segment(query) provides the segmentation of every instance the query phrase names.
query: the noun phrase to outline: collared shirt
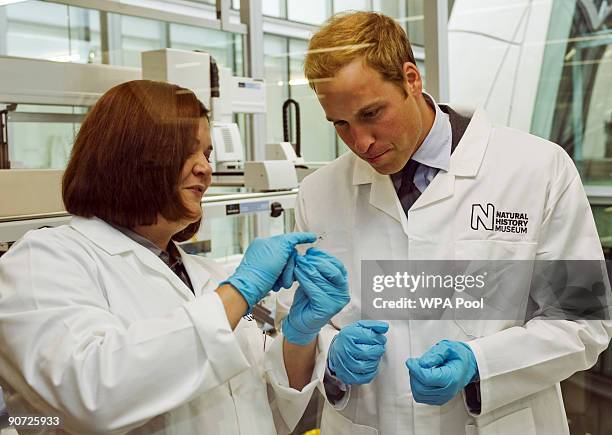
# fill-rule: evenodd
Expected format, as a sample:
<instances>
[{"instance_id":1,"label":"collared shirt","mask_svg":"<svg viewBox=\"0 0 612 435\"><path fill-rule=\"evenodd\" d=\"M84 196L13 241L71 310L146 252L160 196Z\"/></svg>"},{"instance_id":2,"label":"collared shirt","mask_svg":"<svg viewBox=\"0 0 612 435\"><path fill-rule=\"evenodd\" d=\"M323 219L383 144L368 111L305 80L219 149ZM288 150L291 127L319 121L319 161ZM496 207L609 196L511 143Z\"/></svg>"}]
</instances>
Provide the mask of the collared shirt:
<instances>
[{"instance_id":1,"label":"collared shirt","mask_svg":"<svg viewBox=\"0 0 612 435\"><path fill-rule=\"evenodd\" d=\"M194 292L192 283L186 270L179 252L178 249L172 240L168 243L168 252L162 250L156 245L148 239L131 230L132 229L110 224L115 228L131 239L148 249L163 261L187 286L192 292Z\"/></svg>"},{"instance_id":2,"label":"collared shirt","mask_svg":"<svg viewBox=\"0 0 612 435\"><path fill-rule=\"evenodd\" d=\"M418 149L411 158L419 164L413 179L416 188L422 193L440 170L447 172L450 167L450 161L452 141L452 130L448 114L444 113L429 94L423 93L426 101L435 111L435 116L433 124L428 134ZM401 187L402 175L403 170L390 176L397 193Z\"/></svg>"}]
</instances>

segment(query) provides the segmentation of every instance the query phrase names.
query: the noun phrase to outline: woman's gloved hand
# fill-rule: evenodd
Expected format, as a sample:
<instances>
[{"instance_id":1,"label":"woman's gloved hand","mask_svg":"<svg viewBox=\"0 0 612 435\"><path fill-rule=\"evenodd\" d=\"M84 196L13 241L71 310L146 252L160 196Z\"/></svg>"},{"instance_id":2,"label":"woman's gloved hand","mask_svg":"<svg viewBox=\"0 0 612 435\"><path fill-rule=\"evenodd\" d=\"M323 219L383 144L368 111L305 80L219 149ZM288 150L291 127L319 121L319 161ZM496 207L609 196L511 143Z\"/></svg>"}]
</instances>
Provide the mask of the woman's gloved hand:
<instances>
[{"instance_id":1,"label":"woman's gloved hand","mask_svg":"<svg viewBox=\"0 0 612 435\"><path fill-rule=\"evenodd\" d=\"M323 326L349 302L350 298L348 289L347 272L342 263L334 257L316 248L310 248L304 256L296 256L294 274L300 285L296 291L290 311L283 321L282 326L283 335L291 344L306 345L314 340Z\"/></svg>"},{"instance_id":2,"label":"woman's gloved hand","mask_svg":"<svg viewBox=\"0 0 612 435\"><path fill-rule=\"evenodd\" d=\"M470 383L478 379L479 373L475 357L470 347L465 343L456 341L442 340L428 350L419 358L409 358L405 363L409 370L411 388L416 402L434 405L443 405L452 399L465 387Z\"/></svg>"},{"instance_id":3,"label":"woman's gloved hand","mask_svg":"<svg viewBox=\"0 0 612 435\"><path fill-rule=\"evenodd\" d=\"M312 243L316 241L316 235L312 233L303 233L298 232L260 239L255 239L248 247L241 262L232 276L220 284L230 284L239 291L246 301L250 310L271 290L279 291L281 287L290 287L293 282L293 264L296 254L295 245L305 243Z\"/></svg>"},{"instance_id":4,"label":"woman's gloved hand","mask_svg":"<svg viewBox=\"0 0 612 435\"><path fill-rule=\"evenodd\" d=\"M342 328L331 343L328 355L328 367L335 376L346 384L365 384L371 382L378 372L379 363L385 351L386 338L385 334L390 326L385 321L362 320Z\"/></svg>"}]
</instances>

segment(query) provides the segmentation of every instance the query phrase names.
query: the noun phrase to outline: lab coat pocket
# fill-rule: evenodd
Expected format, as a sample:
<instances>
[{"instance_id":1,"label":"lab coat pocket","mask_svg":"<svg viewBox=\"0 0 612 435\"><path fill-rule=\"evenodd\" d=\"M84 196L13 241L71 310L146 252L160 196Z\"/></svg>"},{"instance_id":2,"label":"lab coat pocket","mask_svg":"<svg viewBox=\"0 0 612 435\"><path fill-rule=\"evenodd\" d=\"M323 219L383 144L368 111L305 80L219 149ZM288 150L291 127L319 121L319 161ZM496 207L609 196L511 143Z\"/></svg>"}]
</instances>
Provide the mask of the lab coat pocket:
<instances>
[{"instance_id":1,"label":"lab coat pocket","mask_svg":"<svg viewBox=\"0 0 612 435\"><path fill-rule=\"evenodd\" d=\"M534 260L537 247L537 243L533 242L521 242L494 240L456 240L454 243L455 260Z\"/></svg>"},{"instance_id":2,"label":"lab coat pocket","mask_svg":"<svg viewBox=\"0 0 612 435\"><path fill-rule=\"evenodd\" d=\"M466 435L513 435L517 434L526 435L536 435L536 428L531 408L525 408L512 413L483 426L467 425L466 428Z\"/></svg>"},{"instance_id":3,"label":"lab coat pocket","mask_svg":"<svg viewBox=\"0 0 612 435\"><path fill-rule=\"evenodd\" d=\"M379 433L377 429L367 426L354 423L345 417L326 402L323 409L321 424L321 435L376 435Z\"/></svg>"},{"instance_id":4,"label":"lab coat pocket","mask_svg":"<svg viewBox=\"0 0 612 435\"><path fill-rule=\"evenodd\" d=\"M465 301L461 309L456 308L453 312L455 322L466 338L476 338L488 335L511 326L524 323L528 301L535 254L537 246L534 242L513 242L494 240L459 240L454 243L455 259L466 263L465 275L480 276L485 286L470 291L466 290L455 295Z\"/></svg>"}]
</instances>

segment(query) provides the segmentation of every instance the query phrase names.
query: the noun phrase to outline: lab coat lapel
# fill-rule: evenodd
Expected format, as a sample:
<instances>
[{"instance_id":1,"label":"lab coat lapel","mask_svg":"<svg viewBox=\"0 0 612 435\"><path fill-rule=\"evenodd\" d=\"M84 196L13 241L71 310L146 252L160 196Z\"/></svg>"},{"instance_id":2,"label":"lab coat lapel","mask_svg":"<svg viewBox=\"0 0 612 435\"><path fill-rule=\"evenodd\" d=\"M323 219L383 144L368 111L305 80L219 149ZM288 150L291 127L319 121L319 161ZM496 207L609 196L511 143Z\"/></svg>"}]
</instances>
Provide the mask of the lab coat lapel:
<instances>
[{"instance_id":1,"label":"lab coat lapel","mask_svg":"<svg viewBox=\"0 0 612 435\"><path fill-rule=\"evenodd\" d=\"M193 295L189 288L183 283L161 259L148 249L142 246L119 231L101 219L95 218L88 218L74 217L71 222L71 226L90 240L102 249L112 255L134 256L138 262L153 272L164 276L180 295L186 300L193 300Z\"/></svg>"},{"instance_id":2,"label":"lab coat lapel","mask_svg":"<svg viewBox=\"0 0 612 435\"><path fill-rule=\"evenodd\" d=\"M477 109L474 113L470 122L454 153L451 156L449 172L439 172L427 188L410 209L411 212L427 206L433 203L449 198L454 194L455 177L475 177L484 157L491 129L491 125L483 109Z\"/></svg>"},{"instance_id":3,"label":"lab coat lapel","mask_svg":"<svg viewBox=\"0 0 612 435\"><path fill-rule=\"evenodd\" d=\"M492 128L492 126L484 109L478 108L474 113L468 126L464 134L455 151L451 156L449 172L453 173L456 177L474 177L476 176L484 158Z\"/></svg>"},{"instance_id":4,"label":"lab coat lapel","mask_svg":"<svg viewBox=\"0 0 612 435\"><path fill-rule=\"evenodd\" d=\"M452 196L454 192L455 176L451 171L445 172L440 171L425 190L419 197L409 210L411 211L416 210L438 201L443 200Z\"/></svg>"},{"instance_id":5,"label":"lab coat lapel","mask_svg":"<svg viewBox=\"0 0 612 435\"><path fill-rule=\"evenodd\" d=\"M211 273L200 263L187 254L179 247L179 251L181 255L183 263L191 281L195 295L198 297L204 293L205 288L211 280Z\"/></svg>"},{"instance_id":6,"label":"lab coat lapel","mask_svg":"<svg viewBox=\"0 0 612 435\"><path fill-rule=\"evenodd\" d=\"M353 156L355 164L353 174L353 185L371 184L370 191L369 204L385 213L403 225L402 218L405 220L405 216L398 197L391 180L390 176L380 174L373 169L370 165L357 157Z\"/></svg>"},{"instance_id":7,"label":"lab coat lapel","mask_svg":"<svg viewBox=\"0 0 612 435\"><path fill-rule=\"evenodd\" d=\"M148 268L153 271L164 276L181 296L188 301L193 300L194 295L186 284L158 257L148 249L134 242L137 246L134 247L131 253L136 256L141 263Z\"/></svg>"}]
</instances>

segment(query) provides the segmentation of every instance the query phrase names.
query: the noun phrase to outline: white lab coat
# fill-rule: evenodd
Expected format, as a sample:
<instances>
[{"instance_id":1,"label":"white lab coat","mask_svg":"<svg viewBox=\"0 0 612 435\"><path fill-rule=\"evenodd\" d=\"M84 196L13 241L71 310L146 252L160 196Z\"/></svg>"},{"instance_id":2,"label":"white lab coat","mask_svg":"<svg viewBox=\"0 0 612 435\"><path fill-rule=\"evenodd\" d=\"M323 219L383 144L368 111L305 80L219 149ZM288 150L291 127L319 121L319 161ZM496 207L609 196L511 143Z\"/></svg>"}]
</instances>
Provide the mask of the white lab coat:
<instances>
[{"instance_id":1,"label":"white lab coat","mask_svg":"<svg viewBox=\"0 0 612 435\"><path fill-rule=\"evenodd\" d=\"M0 377L10 415L64 415L67 431L79 433L198 434L277 434L269 401L279 404L274 416L280 432L286 432L298 422L317 383L317 377L300 392L289 388L282 358L282 339L272 344L267 377L264 366L264 337L256 322L242 319L232 333L221 301L214 290L226 274L214 261L180 252L197 296L152 252L99 219L74 218L70 225L30 232L0 259ZM265 378L274 377L275 402L272 391L269 398ZM315 372L321 378L325 360L320 359Z\"/></svg>"},{"instance_id":2,"label":"white lab coat","mask_svg":"<svg viewBox=\"0 0 612 435\"><path fill-rule=\"evenodd\" d=\"M390 259L568 259L604 259L590 208L577 171L565 151L553 143L512 129L493 127L482 110L477 110L452 157L449 172L439 173L405 216L389 176L378 175L366 162L348 153L304 179L300 187L296 213L297 230L312 231L322 236L318 246L341 259L349 271L351 302L332 322L338 328L360 319L360 261ZM568 427L558 383L575 372L591 367L608 344L612 326L611 322L544 320L534 320L522 326L508 321L435 320L391 321L386 351L381 361L379 375L370 385L352 386L341 402L323 407L322 435L357 434L462 434L499 435L568 434ZM440 339L467 341L472 348L479 368L482 411L479 416L471 415L461 394L443 406L420 404L413 401L405 359L417 357ZM471 229L471 204L489 204L500 210L528 213L528 234ZM338 330L327 326L321 337L325 350Z\"/></svg>"}]
</instances>

